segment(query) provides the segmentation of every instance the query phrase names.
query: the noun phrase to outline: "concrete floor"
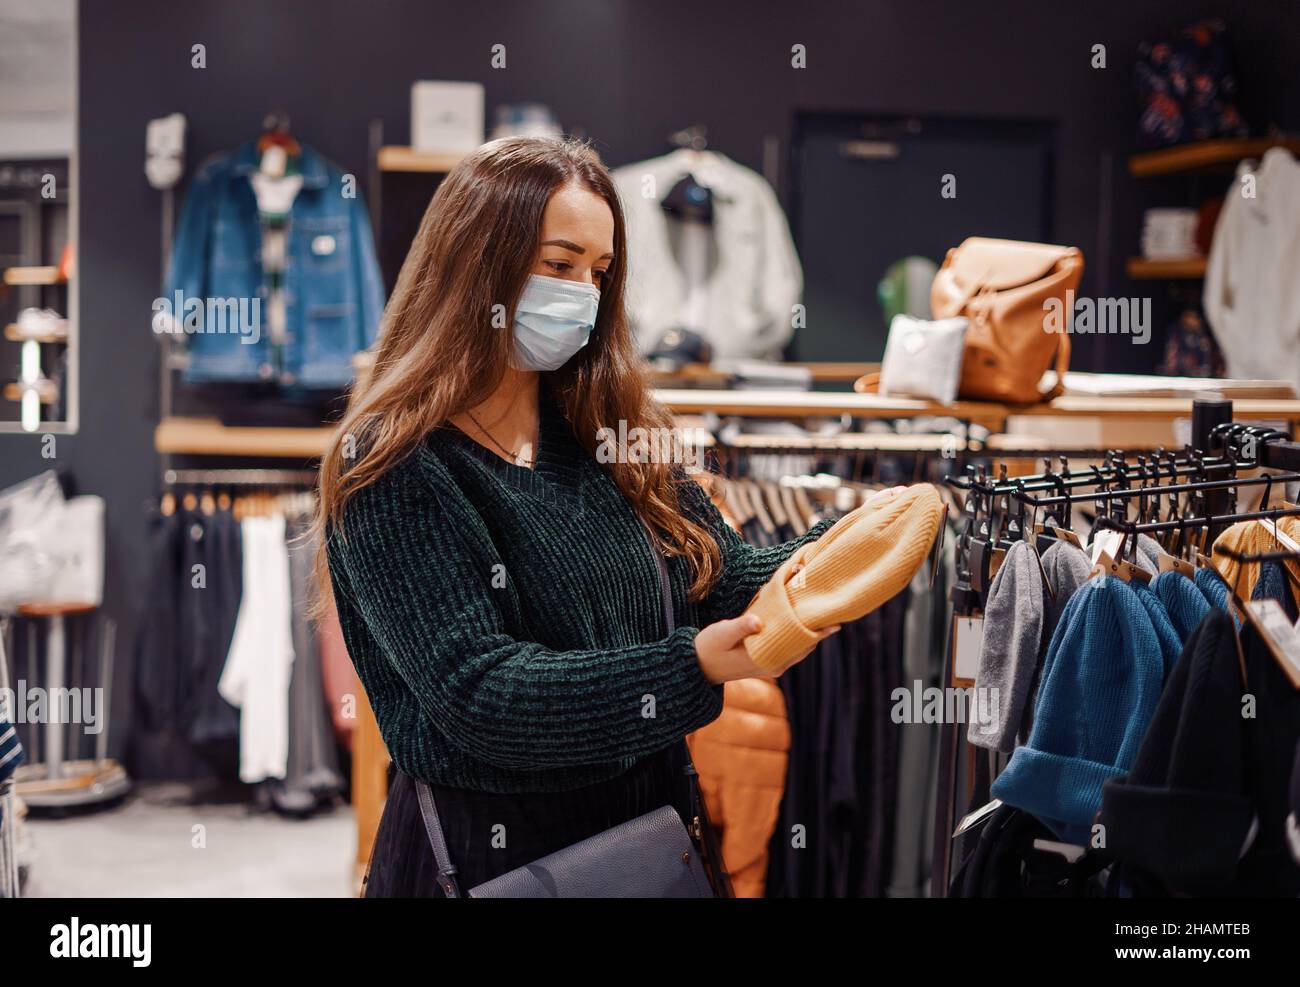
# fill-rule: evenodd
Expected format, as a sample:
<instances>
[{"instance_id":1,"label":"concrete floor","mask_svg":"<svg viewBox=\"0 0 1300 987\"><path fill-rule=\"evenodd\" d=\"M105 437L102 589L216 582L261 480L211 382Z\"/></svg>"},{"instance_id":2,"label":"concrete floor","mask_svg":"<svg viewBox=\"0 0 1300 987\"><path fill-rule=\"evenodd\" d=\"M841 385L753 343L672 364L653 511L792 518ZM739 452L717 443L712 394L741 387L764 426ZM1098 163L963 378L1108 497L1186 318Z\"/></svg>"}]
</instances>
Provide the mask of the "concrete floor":
<instances>
[{"instance_id":1,"label":"concrete floor","mask_svg":"<svg viewBox=\"0 0 1300 987\"><path fill-rule=\"evenodd\" d=\"M306 820L287 819L274 813L253 812L246 804L190 805L150 790L131 795L120 807L53 820L30 814L25 822L30 874L23 893L29 897L332 897L351 896L355 833L351 809L345 806Z\"/></svg>"}]
</instances>

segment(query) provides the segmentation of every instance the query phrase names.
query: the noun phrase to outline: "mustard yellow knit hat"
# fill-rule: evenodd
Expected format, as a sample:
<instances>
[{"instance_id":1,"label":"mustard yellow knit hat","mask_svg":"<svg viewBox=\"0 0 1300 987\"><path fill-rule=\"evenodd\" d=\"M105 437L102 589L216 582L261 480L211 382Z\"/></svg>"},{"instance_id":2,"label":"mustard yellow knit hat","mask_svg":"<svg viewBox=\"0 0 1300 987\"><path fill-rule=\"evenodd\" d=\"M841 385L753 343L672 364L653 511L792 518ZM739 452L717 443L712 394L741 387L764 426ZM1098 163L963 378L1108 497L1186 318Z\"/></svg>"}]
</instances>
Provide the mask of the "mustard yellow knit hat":
<instances>
[{"instance_id":1,"label":"mustard yellow knit hat","mask_svg":"<svg viewBox=\"0 0 1300 987\"><path fill-rule=\"evenodd\" d=\"M776 675L816 643L822 629L863 617L905 588L930 551L944 513L941 497L933 485L920 484L877 499L843 517L819 539L798 549L757 593L746 612L760 616L764 629L744 640L751 659L763 670Z\"/></svg>"}]
</instances>

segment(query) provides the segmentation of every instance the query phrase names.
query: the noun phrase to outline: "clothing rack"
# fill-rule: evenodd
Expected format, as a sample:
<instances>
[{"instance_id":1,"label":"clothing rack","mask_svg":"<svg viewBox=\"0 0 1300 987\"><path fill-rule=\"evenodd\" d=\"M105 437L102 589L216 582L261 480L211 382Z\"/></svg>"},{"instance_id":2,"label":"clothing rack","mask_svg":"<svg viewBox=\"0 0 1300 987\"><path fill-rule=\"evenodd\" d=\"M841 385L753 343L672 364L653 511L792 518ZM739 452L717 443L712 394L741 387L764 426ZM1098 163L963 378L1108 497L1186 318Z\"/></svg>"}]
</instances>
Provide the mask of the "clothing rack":
<instances>
[{"instance_id":1,"label":"clothing rack","mask_svg":"<svg viewBox=\"0 0 1300 987\"><path fill-rule=\"evenodd\" d=\"M1241 487L1300 481L1300 473L1267 474L1256 477L1198 481L1178 484L1162 485L1155 484L1109 488L1089 494L1065 494L1053 496L1037 497L1016 490L1012 491L1024 505L1034 507L1047 507L1070 504L1082 500L1111 500L1129 497L1149 497L1192 492L1231 490Z\"/></svg>"},{"instance_id":2,"label":"clothing rack","mask_svg":"<svg viewBox=\"0 0 1300 987\"><path fill-rule=\"evenodd\" d=\"M1284 517L1300 516L1300 507L1286 507L1264 510L1244 512L1235 512L1224 515L1210 515L1159 522L1131 522L1103 516L1097 518L1096 526L1117 531L1134 538L1139 534L1147 534L1211 526L1217 524L1233 524L1244 521L1255 520L1273 520Z\"/></svg>"},{"instance_id":3,"label":"clothing rack","mask_svg":"<svg viewBox=\"0 0 1300 987\"><path fill-rule=\"evenodd\" d=\"M1107 465L1069 471L1067 458L1062 455L1062 471L1058 474L1049 469L1039 475L1006 479L988 484L978 473L950 479L949 484L960 489L973 490L985 496L995 496L1014 493L1028 504L1048 503L1026 496L1028 491L1091 486L1107 482L1126 483L1131 480L1159 480L1220 470L1231 472L1259 467L1300 471L1300 444L1288 441L1282 432L1263 427L1229 422L1214 427L1207 439L1207 447L1224 450L1227 455L1205 455L1193 448L1176 453L1159 448L1149 453L1131 453L1137 464L1115 459L1120 455L1118 450L1106 450ZM1254 439L1252 456L1244 454L1245 439Z\"/></svg>"},{"instance_id":4,"label":"clothing rack","mask_svg":"<svg viewBox=\"0 0 1300 987\"><path fill-rule=\"evenodd\" d=\"M1107 465L1075 470L1068 469L1068 460L1062 455L1062 471L1056 474L1050 468L1041 474L987 481L975 467L967 467L968 475L949 478L948 484L955 488L974 492L986 497L1014 494L1029 503L1039 503L1027 497L1028 491L1077 488L1149 477L1153 479L1176 478L1210 471L1249 468L1250 464L1217 457L1198 457L1192 450L1174 454L1159 449L1149 455L1134 453L1137 464L1114 461L1120 450L1103 451ZM1148 474L1146 463L1151 466Z\"/></svg>"},{"instance_id":5,"label":"clothing rack","mask_svg":"<svg viewBox=\"0 0 1300 987\"><path fill-rule=\"evenodd\" d=\"M1240 563L1260 563L1274 561L1295 561L1300 560L1300 552L1286 550L1261 553L1243 553L1225 546L1215 546L1215 553Z\"/></svg>"},{"instance_id":6,"label":"clothing rack","mask_svg":"<svg viewBox=\"0 0 1300 987\"><path fill-rule=\"evenodd\" d=\"M1072 472L1063 459L1061 473L1047 473L1010 478L1003 475L991 482L980 472L968 467L968 475L948 478L948 486L968 492L967 529L958 540L958 550L968 546L976 509L981 501L990 507L1016 499L1022 507L1052 507L1082 500L1117 502L1126 498L1186 493L1197 495L1195 516L1149 521L1130 521L1102 513L1096 526L1119 531L1136 544L1137 534L1204 528L1211 538L1228 523L1300 515L1300 508L1286 507L1237 512L1231 506L1238 487L1300 480L1300 445L1276 430L1234 422L1232 400L1198 399L1193 401L1191 446L1179 453L1109 451L1106 464ZM947 721L942 725L932 873L932 896L948 895L957 838L953 830L958 801L958 760L964 747L962 724ZM968 612L979 599L971 593L969 566L959 573L954 595L954 616ZM945 656L944 685L956 687L955 621L951 621ZM1227 479L1209 478L1160 486L1161 480L1192 476L1204 477L1219 470L1233 475ZM1283 470L1282 474L1236 477L1236 471L1261 468ZM1104 488L1087 494L1068 492L1091 486ZM1049 496L1035 496L1030 491L1058 491ZM958 599L964 584L966 597Z\"/></svg>"},{"instance_id":7,"label":"clothing rack","mask_svg":"<svg viewBox=\"0 0 1300 987\"><path fill-rule=\"evenodd\" d=\"M168 487L179 486L281 486L304 487L314 486L317 480L317 474L310 470L251 469L168 469L163 472L163 484Z\"/></svg>"},{"instance_id":8,"label":"clothing rack","mask_svg":"<svg viewBox=\"0 0 1300 987\"><path fill-rule=\"evenodd\" d=\"M1157 489L1162 493L1204 490L1228 490L1247 483L1244 479L1213 481L1207 480L1178 485L1160 486L1162 480L1219 471L1234 472L1259 468L1284 469L1288 472L1261 476L1259 482L1284 482L1300 479L1300 460L1265 455L1254 461L1229 459L1195 459L1189 463L1180 461L1177 466L1167 469L1151 459L1149 468L1141 461L1145 458L1138 453L1139 464L1122 463L1113 468L1094 467L1089 474L1071 474L1069 478L1048 476L1047 480L1015 478L993 485L984 485L975 480L963 485L964 489L973 490L985 496L998 496L1013 494L1028 506L1050 506L1095 496L1086 494L1034 497L1028 491L1121 484L1105 491L1106 496L1140 496L1145 489L1149 491ZM1280 468L1278 462L1297 463ZM1130 486L1131 481L1137 481L1142 485Z\"/></svg>"},{"instance_id":9,"label":"clothing rack","mask_svg":"<svg viewBox=\"0 0 1300 987\"><path fill-rule=\"evenodd\" d=\"M710 442L701 444L725 454L732 451L779 454L899 454L938 455L960 461L969 455L984 458L995 455L1018 459L1059 456L1103 457L1115 451L1101 448L1072 447L1065 449L1044 445L1024 446L1015 444L1014 437L993 434L982 440L974 436L949 432L920 432L914 433L845 431L824 435L813 434L781 436L746 434L725 438L715 433ZM973 475L951 480L950 485L965 489L978 488L987 493L994 492L980 485ZM1070 482L1085 483L1095 474L1090 471L1077 471L1078 479ZM1194 468L1180 461L1179 468L1182 474L1194 472ZM1042 489L1051 488L1052 482L1044 482Z\"/></svg>"}]
</instances>

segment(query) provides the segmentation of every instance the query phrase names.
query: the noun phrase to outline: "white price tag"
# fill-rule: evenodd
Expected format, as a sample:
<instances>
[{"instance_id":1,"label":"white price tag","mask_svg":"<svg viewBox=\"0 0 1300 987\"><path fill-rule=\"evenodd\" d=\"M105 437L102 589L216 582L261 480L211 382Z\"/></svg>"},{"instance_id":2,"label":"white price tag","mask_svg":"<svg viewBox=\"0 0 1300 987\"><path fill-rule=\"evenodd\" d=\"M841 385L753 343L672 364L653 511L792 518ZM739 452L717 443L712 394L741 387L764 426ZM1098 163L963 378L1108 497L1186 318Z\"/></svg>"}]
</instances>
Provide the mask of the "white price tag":
<instances>
[{"instance_id":1,"label":"white price tag","mask_svg":"<svg viewBox=\"0 0 1300 987\"><path fill-rule=\"evenodd\" d=\"M992 813L1003 804L1000 799L995 799L985 805L962 818L953 834L954 839L987 820Z\"/></svg>"},{"instance_id":2,"label":"white price tag","mask_svg":"<svg viewBox=\"0 0 1300 987\"><path fill-rule=\"evenodd\" d=\"M1280 604L1275 599L1269 599L1246 601L1245 607L1249 616L1276 659L1296 687L1300 689L1300 633L1287 617Z\"/></svg>"},{"instance_id":3,"label":"white price tag","mask_svg":"<svg viewBox=\"0 0 1300 987\"><path fill-rule=\"evenodd\" d=\"M1091 560L1095 566L1103 552L1113 559L1119 559L1119 551L1123 538L1123 533L1110 529L1098 530L1094 535L1091 547Z\"/></svg>"},{"instance_id":4,"label":"white price tag","mask_svg":"<svg viewBox=\"0 0 1300 987\"><path fill-rule=\"evenodd\" d=\"M954 633L955 637L953 678L957 680L975 681L977 674L984 630L983 617L972 617L954 616Z\"/></svg>"}]
</instances>

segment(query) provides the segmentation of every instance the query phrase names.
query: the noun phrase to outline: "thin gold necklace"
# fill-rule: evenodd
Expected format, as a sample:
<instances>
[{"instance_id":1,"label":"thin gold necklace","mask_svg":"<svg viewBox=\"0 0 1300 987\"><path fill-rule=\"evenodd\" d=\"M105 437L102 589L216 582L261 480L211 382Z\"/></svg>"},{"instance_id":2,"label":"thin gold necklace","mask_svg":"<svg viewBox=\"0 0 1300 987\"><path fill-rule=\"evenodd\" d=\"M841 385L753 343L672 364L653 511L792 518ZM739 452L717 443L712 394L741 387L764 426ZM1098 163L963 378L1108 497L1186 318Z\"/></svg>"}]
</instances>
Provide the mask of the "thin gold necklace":
<instances>
[{"instance_id":1,"label":"thin gold necklace","mask_svg":"<svg viewBox=\"0 0 1300 987\"><path fill-rule=\"evenodd\" d=\"M481 424L473 413L467 410L466 414L479 430L503 453L518 465L526 464L530 466L534 464L533 460L525 459L522 455L522 451L513 452L500 443L491 432Z\"/></svg>"}]
</instances>

